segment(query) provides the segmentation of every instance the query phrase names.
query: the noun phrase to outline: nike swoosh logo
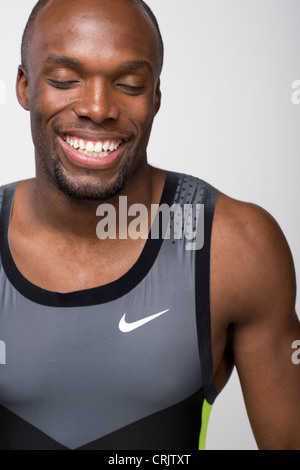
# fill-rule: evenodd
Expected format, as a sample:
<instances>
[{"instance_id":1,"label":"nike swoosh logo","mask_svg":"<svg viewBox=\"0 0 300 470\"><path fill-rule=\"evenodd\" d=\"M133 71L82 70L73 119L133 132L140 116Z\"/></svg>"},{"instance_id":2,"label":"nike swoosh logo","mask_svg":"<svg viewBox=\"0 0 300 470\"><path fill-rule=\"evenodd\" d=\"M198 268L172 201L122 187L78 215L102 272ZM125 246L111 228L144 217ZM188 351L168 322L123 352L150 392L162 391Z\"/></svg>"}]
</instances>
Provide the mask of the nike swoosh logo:
<instances>
[{"instance_id":1,"label":"nike swoosh logo","mask_svg":"<svg viewBox=\"0 0 300 470\"><path fill-rule=\"evenodd\" d=\"M157 318L165 313L169 311L169 309L168 309L161 312L144 318L138 321L133 322L131 323L127 323L125 317L126 319L126 312L120 321L119 326L120 331L124 333L127 333L132 331L140 327Z\"/></svg>"}]
</instances>

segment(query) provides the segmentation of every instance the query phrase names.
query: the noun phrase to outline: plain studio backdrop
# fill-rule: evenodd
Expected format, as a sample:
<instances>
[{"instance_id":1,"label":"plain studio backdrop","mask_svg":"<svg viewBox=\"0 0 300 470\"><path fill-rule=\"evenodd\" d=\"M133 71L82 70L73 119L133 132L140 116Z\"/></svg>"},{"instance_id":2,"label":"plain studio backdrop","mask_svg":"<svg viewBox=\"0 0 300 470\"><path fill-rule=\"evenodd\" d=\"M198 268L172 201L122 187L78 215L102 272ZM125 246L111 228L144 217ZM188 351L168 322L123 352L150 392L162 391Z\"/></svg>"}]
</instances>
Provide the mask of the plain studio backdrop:
<instances>
[{"instance_id":1,"label":"plain studio backdrop","mask_svg":"<svg viewBox=\"0 0 300 470\"><path fill-rule=\"evenodd\" d=\"M280 225L292 250L298 278L300 274L300 218L298 205L300 200L300 130L300 103L292 99L294 82L300 79L300 1L295 0L149 0L148 4L157 16L164 39L166 56L162 79L162 107L156 120L149 148L149 161L156 166L195 175L206 180L231 197L255 203L263 207L273 215ZM36 0L0 0L0 46L1 56L0 79L1 184L34 176L34 158L30 132L29 115L18 105L15 95L15 79L20 57L20 47L22 31ZM235 371L213 407L207 435L207 449L257 449L249 424L237 375Z\"/></svg>"}]
</instances>

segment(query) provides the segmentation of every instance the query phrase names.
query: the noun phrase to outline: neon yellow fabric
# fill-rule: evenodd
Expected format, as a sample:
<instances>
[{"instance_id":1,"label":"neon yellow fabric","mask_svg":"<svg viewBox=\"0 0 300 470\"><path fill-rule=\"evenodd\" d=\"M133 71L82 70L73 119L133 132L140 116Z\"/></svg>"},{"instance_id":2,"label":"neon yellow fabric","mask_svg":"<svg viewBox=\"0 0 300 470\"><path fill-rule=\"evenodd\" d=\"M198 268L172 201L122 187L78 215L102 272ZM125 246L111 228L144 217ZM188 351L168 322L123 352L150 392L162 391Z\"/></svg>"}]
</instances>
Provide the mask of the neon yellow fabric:
<instances>
[{"instance_id":1,"label":"neon yellow fabric","mask_svg":"<svg viewBox=\"0 0 300 470\"><path fill-rule=\"evenodd\" d=\"M201 430L199 440L199 450L205 450L206 444L206 437L208 424L210 415L212 408L213 405L211 405L205 400L204 399L202 410L202 415Z\"/></svg>"}]
</instances>

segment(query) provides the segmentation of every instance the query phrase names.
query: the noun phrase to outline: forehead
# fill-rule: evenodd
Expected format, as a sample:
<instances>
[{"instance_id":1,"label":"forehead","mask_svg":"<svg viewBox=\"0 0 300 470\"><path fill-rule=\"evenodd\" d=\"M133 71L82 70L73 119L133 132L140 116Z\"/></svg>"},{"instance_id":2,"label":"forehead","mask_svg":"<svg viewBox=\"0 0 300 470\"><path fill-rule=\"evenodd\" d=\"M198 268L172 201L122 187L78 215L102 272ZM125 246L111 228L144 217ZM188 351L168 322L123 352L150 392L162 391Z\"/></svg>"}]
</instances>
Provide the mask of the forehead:
<instances>
[{"instance_id":1,"label":"forehead","mask_svg":"<svg viewBox=\"0 0 300 470\"><path fill-rule=\"evenodd\" d=\"M43 62L49 54L62 54L77 57L82 61L88 58L93 58L96 65L98 58L105 61L147 60L152 64L154 70L159 68L159 43L155 27L143 9L130 0L87 0L83 1L73 0L52 0L41 10L36 19L33 36L29 49L30 62L37 66Z\"/></svg>"}]
</instances>

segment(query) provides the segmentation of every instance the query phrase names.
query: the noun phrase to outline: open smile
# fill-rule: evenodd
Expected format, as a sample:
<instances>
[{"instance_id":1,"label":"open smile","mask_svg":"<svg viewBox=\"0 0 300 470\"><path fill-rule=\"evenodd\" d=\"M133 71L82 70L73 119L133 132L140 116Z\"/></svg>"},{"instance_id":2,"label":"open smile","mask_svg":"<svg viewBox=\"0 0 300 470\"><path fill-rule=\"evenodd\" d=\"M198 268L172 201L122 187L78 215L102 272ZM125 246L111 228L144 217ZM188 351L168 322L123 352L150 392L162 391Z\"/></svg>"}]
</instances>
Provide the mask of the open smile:
<instances>
[{"instance_id":1,"label":"open smile","mask_svg":"<svg viewBox=\"0 0 300 470\"><path fill-rule=\"evenodd\" d=\"M115 164L119 158L128 140L105 138L101 140L88 140L78 136L66 134L59 138L60 143L64 150L67 156L74 164L85 167L98 169L107 168Z\"/></svg>"}]
</instances>

